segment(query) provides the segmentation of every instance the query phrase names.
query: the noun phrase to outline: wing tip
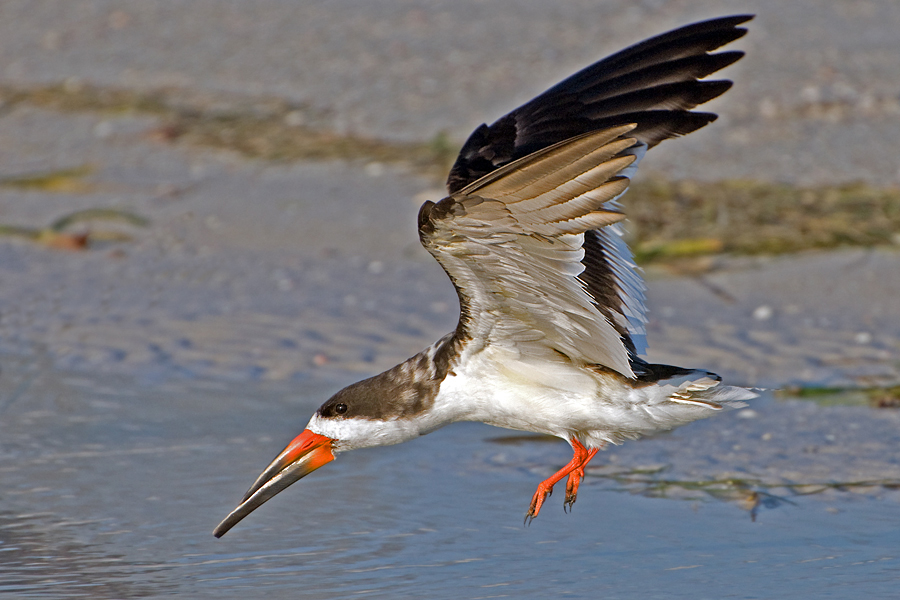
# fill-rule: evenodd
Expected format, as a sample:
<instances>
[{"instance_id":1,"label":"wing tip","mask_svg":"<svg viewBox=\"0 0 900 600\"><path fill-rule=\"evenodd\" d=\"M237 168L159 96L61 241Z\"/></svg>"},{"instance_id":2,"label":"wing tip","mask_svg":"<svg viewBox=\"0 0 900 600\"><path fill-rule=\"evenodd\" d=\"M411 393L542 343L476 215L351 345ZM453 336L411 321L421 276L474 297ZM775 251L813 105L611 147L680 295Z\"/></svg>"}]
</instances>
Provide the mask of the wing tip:
<instances>
[{"instance_id":1,"label":"wing tip","mask_svg":"<svg viewBox=\"0 0 900 600\"><path fill-rule=\"evenodd\" d=\"M528 154L588 130L596 130L638 118L639 129L655 130L650 138L641 140L652 146L664 139L687 134L715 120L709 113L698 113L690 127L685 125L686 118L679 113L690 114L693 108L725 93L734 84L727 80L704 81L705 77L740 60L745 54L738 50L713 53L717 49L746 35L749 30L738 26L753 20L756 15L751 13L739 13L696 22L647 39L598 61L554 86L524 105L505 115L490 125L482 124L466 140L448 176L446 184L450 194L456 193L485 175ZM663 125L655 108L621 107L631 114L606 114L590 117L580 113L569 114L559 110L560 99L574 92L566 88L584 85L584 78L594 78L617 63L636 59L635 52L665 53L684 44L691 48L695 56L707 53L710 71L694 80L695 90L689 94L688 106L670 111L674 124ZM532 131L528 125L533 121L541 125ZM535 112L537 106L554 109Z\"/></svg>"}]
</instances>

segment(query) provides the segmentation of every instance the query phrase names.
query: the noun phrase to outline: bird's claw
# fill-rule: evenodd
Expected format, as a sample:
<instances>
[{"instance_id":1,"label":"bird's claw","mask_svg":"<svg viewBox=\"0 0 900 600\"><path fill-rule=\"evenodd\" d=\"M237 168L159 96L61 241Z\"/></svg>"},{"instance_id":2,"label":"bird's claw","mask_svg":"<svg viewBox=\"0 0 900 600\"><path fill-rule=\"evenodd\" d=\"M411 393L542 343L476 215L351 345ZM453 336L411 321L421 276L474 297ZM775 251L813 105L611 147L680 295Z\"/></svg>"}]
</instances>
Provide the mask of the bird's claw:
<instances>
[{"instance_id":1,"label":"bird's claw","mask_svg":"<svg viewBox=\"0 0 900 600\"><path fill-rule=\"evenodd\" d=\"M564 501L564 512L568 513L571 512L573 506L577 499L577 485L572 486L570 481L570 485L567 485L566 495Z\"/></svg>"},{"instance_id":2,"label":"bird's claw","mask_svg":"<svg viewBox=\"0 0 900 600\"><path fill-rule=\"evenodd\" d=\"M567 479L566 492L564 503L564 512L571 512L573 506L576 501L579 487L584 478L584 467L582 466L572 471Z\"/></svg>"},{"instance_id":3,"label":"bird's claw","mask_svg":"<svg viewBox=\"0 0 900 600\"><path fill-rule=\"evenodd\" d=\"M537 517L544 502L552 493L554 485L567 475L566 494L564 502L564 509L567 513L571 511L576 499L578 489L585 475L584 471L587 464L594 456L600 448L595 448L588 450L574 438L572 444L575 451L572 461L562 469L549 478L540 483L532 499L530 507L525 517L524 524L529 525Z\"/></svg>"},{"instance_id":4,"label":"bird's claw","mask_svg":"<svg viewBox=\"0 0 900 600\"><path fill-rule=\"evenodd\" d=\"M525 526L529 526L532 521L537 517L546 498L552 495L553 487L546 487L542 484L538 488L534 495L529 509L525 516L524 523Z\"/></svg>"}]
</instances>

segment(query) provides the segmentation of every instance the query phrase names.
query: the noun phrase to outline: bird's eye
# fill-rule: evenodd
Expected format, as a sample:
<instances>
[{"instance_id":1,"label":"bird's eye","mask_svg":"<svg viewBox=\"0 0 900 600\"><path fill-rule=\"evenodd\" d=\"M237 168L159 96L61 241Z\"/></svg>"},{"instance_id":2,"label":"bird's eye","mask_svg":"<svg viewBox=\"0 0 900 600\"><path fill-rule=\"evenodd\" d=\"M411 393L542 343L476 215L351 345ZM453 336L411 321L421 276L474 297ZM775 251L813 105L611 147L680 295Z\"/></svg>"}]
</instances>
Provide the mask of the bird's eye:
<instances>
[{"instance_id":1,"label":"bird's eye","mask_svg":"<svg viewBox=\"0 0 900 600\"><path fill-rule=\"evenodd\" d=\"M335 407L334 411L338 414L343 414L347 412L348 408L346 404L342 403L338 403Z\"/></svg>"}]
</instances>

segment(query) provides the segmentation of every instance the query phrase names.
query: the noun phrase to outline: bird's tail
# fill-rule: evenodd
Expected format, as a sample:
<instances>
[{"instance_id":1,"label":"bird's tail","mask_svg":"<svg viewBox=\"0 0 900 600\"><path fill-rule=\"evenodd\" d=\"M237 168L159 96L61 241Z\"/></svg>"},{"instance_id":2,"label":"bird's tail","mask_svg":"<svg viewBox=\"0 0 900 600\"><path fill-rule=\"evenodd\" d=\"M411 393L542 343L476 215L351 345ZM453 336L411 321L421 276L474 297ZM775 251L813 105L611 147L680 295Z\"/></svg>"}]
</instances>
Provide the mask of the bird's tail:
<instances>
[{"instance_id":1,"label":"bird's tail","mask_svg":"<svg viewBox=\"0 0 900 600\"><path fill-rule=\"evenodd\" d=\"M759 396L756 392L743 387L722 385L721 378L716 374L700 370L693 370L681 375L658 382L659 389L667 395L669 401L681 404L690 404L719 410L726 408L739 408L747 406L745 401Z\"/></svg>"}]
</instances>

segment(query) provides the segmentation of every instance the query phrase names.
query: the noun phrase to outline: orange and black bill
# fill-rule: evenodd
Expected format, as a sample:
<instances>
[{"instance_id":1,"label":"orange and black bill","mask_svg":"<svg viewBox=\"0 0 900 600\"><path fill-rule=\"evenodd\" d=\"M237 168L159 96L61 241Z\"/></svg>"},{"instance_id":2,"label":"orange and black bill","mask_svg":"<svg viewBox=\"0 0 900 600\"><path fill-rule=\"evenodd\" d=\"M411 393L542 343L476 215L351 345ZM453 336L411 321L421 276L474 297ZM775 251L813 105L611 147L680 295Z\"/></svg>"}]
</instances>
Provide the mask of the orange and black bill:
<instances>
[{"instance_id":1,"label":"orange and black bill","mask_svg":"<svg viewBox=\"0 0 900 600\"><path fill-rule=\"evenodd\" d=\"M241 504L228 515L214 530L214 536L220 538L235 525L257 508L286 488L315 470L334 460L332 449L333 440L306 429L298 436L280 453L257 479L242 499Z\"/></svg>"}]
</instances>

